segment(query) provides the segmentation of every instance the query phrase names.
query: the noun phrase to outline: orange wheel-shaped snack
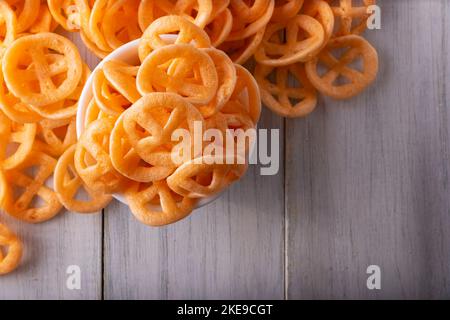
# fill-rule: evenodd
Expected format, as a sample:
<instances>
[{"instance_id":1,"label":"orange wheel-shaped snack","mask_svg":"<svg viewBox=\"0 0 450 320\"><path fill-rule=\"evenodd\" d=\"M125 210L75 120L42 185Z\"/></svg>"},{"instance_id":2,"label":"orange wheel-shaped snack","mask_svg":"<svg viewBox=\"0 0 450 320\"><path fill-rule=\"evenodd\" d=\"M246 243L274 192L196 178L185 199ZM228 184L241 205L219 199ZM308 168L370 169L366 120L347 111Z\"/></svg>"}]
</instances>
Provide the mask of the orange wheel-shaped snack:
<instances>
[{"instance_id":1,"label":"orange wheel-shaped snack","mask_svg":"<svg viewBox=\"0 0 450 320\"><path fill-rule=\"evenodd\" d=\"M9 187L6 191L4 206L5 211L12 216L20 220L31 223L39 223L49 220L59 213L62 207L55 192L45 185L47 181L53 173L57 161L52 157L44 153L37 151L33 151L33 153L17 168L5 172L6 180ZM44 203L42 204L32 202L36 196ZM18 194L13 191L16 189L21 189L24 191ZM33 168L32 175L28 172Z\"/></svg>"},{"instance_id":2,"label":"orange wheel-shaped snack","mask_svg":"<svg viewBox=\"0 0 450 320\"><path fill-rule=\"evenodd\" d=\"M62 26L65 30L70 31L76 31L83 28L86 29L87 27L91 11L88 0L47 0L48 6L51 14L58 24Z\"/></svg>"},{"instance_id":3,"label":"orange wheel-shaped snack","mask_svg":"<svg viewBox=\"0 0 450 320\"><path fill-rule=\"evenodd\" d=\"M80 32L80 36L83 42L88 49L98 57L101 59L103 59L110 53L109 51L105 51L101 49L97 46L95 42L92 41L86 33L82 29Z\"/></svg>"},{"instance_id":4,"label":"orange wheel-shaped snack","mask_svg":"<svg viewBox=\"0 0 450 320\"><path fill-rule=\"evenodd\" d=\"M132 103L136 102L141 96L138 91L136 87L136 78L138 71L139 67L130 65L120 61L110 60L105 62L103 66L103 71L106 78L111 85L125 98Z\"/></svg>"},{"instance_id":5,"label":"orange wheel-shaped snack","mask_svg":"<svg viewBox=\"0 0 450 320\"><path fill-rule=\"evenodd\" d=\"M186 100L194 104L206 104L210 102L216 93L218 86L218 76L215 68L214 63L207 53L189 44L178 44L164 47L152 52L144 61L138 72L137 81L137 87L139 91L143 96L149 93L161 91L172 92L176 93L186 98ZM174 68L169 68L175 60L177 66Z\"/></svg>"},{"instance_id":6,"label":"orange wheel-shaped snack","mask_svg":"<svg viewBox=\"0 0 450 320\"><path fill-rule=\"evenodd\" d=\"M196 200L186 197L181 197L170 190L165 181L160 181L152 183L135 183L125 193L127 201L133 215L141 222L150 226L161 226L173 223L182 219L189 215L193 210L197 202Z\"/></svg>"},{"instance_id":7,"label":"orange wheel-shaped snack","mask_svg":"<svg viewBox=\"0 0 450 320\"><path fill-rule=\"evenodd\" d=\"M345 99L353 97L361 92L375 80L378 70L378 56L376 51L367 40L359 36L354 35L350 35L332 39L324 50L314 59L306 63L306 70L308 78L316 89L325 95L329 96L336 99ZM348 65L353 62L361 57L363 64L363 69L360 71ZM346 51L337 58L332 54L333 50L344 50ZM325 65L326 71L323 75L319 74L318 67L319 64ZM341 76L349 80L343 84L336 82Z\"/></svg>"},{"instance_id":8,"label":"orange wheel-shaped snack","mask_svg":"<svg viewBox=\"0 0 450 320\"><path fill-rule=\"evenodd\" d=\"M334 29L334 24L335 20L334 17L333 12L330 6L326 1L322 0L311 0L306 2L303 9L303 13L312 17L321 23L324 31L324 42L319 51L327 44L329 40L332 36Z\"/></svg>"},{"instance_id":9,"label":"orange wheel-shaped snack","mask_svg":"<svg viewBox=\"0 0 450 320\"><path fill-rule=\"evenodd\" d=\"M369 6L376 4L376 0L327 0L330 4L336 20L336 30L335 35L336 37L353 34L360 34L366 30L367 26L367 20L370 16L371 13L368 10ZM361 4L354 4L359 3Z\"/></svg>"},{"instance_id":10,"label":"orange wheel-shaped snack","mask_svg":"<svg viewBox=\"0 0 450 320\"><path fill-rule=\"evenodd\" d=\"M36 148L54 157L58 157L64 153L71 145L75 144L77 140L76 131L76 122L75 118L70 118L66 119L54 120L47 119L41 120L38 124L37 130Z\"/></svg>"},{"instance_id":11,"label":"orange wheel-shaped snack","mask_svg":"<svg viewBox=\"0 0 450 320\"><path fill-rule=\"evenodd\" d=\"M69 96L62 100L57 102L50 105L38 107L29 104L29 108L42 117L47 119L54 120L60 120L72 118L76 115L78 108L78 101L85 84L91 73L89 67L83 62L83 71L81 79L77 87Z\"/></svg>"},{"instance_id":12,"label":"orange wheel-shaped snack","mask_svg":"<svg viewBox=\"0 0 450 320\"><path fill-rule=\"evenodd\" d=\"M9 90L6 85L3 78L3 74L0 70L0 108L7 117L12 120L18 123L35 123L41 120L42 117L32 110L31 105L21 102L21 100L13 95Z\"/></svg>"},{"instance_id":13,"label":"orange wheel-shaped snack","mask_svg":"<svg viewBox=\"0 0 450 320\"><path fill-rule=\"evenodd\" d=\"M208 49L202 49L210 56L214 63L218 74L219 86L215 96L207 105L202 105L198 107L203 116L206 118L211 116L217 112L227 103L231 96L235 88L237 79L235 66L228 56L223 52L213 48Z\"/></svg>"},{"instance_id":14,"label":"orange wheel-shaped snack","mask_svg":"<svg viewBox=\"0 0 450 320\"><path fill-rule=\"evenodd\" d=\"M235 65L237 74L237 79L235 88L231 97L228 103L240 105L240 109L245 110L252 120L255 125L258 121L261 113L261 100L260 93L257 82L249 71L243 67L239 65Z\"/></svg>"},{"instance_id":15,"label":"orange wheel-shaped snack","mask_svg":"<svg viewBox=\"0 0 450 320\"><path fill-rule=\"evenodd\" d=\"M5 53L2 65L4 77L6 83L10 91L24 102L38 107L48 105L54 103L63 99L70 95L76 88L81 78L83 69L80 55L76 46L70 41L62 36L52 33L41 33L39 34L25 36L17 40L9 47ZM55 63L49 63L48 59L45 54L49 51L54 51L61 59L55 59ZM64 74L63 78L60 74Z\"/></svg>"},{"instance_id":16,"label":"orange wheel-shaped snack","mask_svg":"<svg viewBox=\"0 0 450 320\"><path fill-rule=\"evenodd\" d=\"M144 32L153 21L160 17L167 15L164 11L157 6L155 1L153 0L141 0L138 10L138 22L141 29Z\"/></svg>"},{"instance_id":17,"label":"orange wheel-shaped snack","mask_svg":"<svg viewBox=\"0 0 450 320\"><path fill-rule=\"evenodd\" d=\"M255 72L255 77L259 85L261 96L263 103L273 111L281 116L294 118L306 116L314 110L317 104L317 94L316 89L312 86L307 77L303 65L299 64L294 64L289 66L275 68L262 65L257 65ZM275 81L271 82L268 78L274 72ZM296 81L289 80L289 76L293 76Z\"/></svg>"},{"instance_id":18,"label":"orange wheel-shaped snack","mask_svg":"<svg viewBox=\"0 0 450 320\"><path fill-rule=\"evenodd\" d=\"M53 32L58 26L58 24L53 18L46 3L42 3L40 7L38 16L34 23L30 27L28 31L32 33Z\"/></svg>"},{"instance_id":19,"label":"orange wheel-shaped snack","mask_svg":"<svg viewBox=\"0 0 450 320\"><path fill-rule=\"evenodd\" d=\"M83 133L77 144L74 161L78 175L82 178L87 187L96 192L113 193L121 190L124 182L123 178L113 167L109 153L109 145L110 135L114 125L114 121L110 118L101 118L91 123Z\"/></svg>"},{"instance_id":20,"label":"orange wheel-shaped snack","mask_svg":"<svg viewBox=\"0 0 450 320\"><path fill-rule=\"evenodd\" d=\"M32 150L35 139L37 129L37 125L35 123L31 124L20 124L9 120L4 114L0 112L0 133L1 135L0 140L1 146L0 155L1 167L5 170L11 170L21 165L29 157ZM7 149L10 149L9 146L13 148L11 153L7 153Z\"/></svg>"},{"instance_id":21,"label":"orange wheel-shaped snack","mask_svg":"<svg viewBox=\"0 0 450 320\"><path fill-rule=\"evenodd\" d=\"M288 20L296 16L300 11L301 10L304 3L304 0L278 0L276 2L274 10L271 19L272 22L280 22ZM307 0L306 3L310 2L312 0Z\"/></svg>"},{"instance_id":22,"label":"orange wheel-shaped snack","mask_svg":"<svg viewBox=\"0 0 450 320\"><path fill-rule=\"evenodd\" d=\"M209 48L211 45L208 35L199 27L183 17L170 15L172 16L166 16L159 18L150 24L150 25L145 31L140 42L138 52L139 50L139 56L142 62L153 50L169 45L167 44L193 44L199 48ZM161 35L168 35L166 34L176 35L177 38L169 41L161 38Z\"/></svg>"},{"instance_id":23,"label":"orange wheel-shaped snack","mask_svg":"<svg viewBox=\"0 0 450 320\"><path fill-rule=\"evenodd\" d=\"M261 28L258 32L251 36L247 38L241 40L233 41L226 41L221 44L218 48L222 50L228 54L232 61L238 64L243 65L252 57L261 43L265 33L265 28Z\"/></svg>"},{"instance_id":24,"label":"orange wheel-shaped snack","mask_svg":"<svg viewBox=\"0 0 450 320\"><path fill-rule=\"evenodd\" d=\"M271 66L284 66L298 62L302 62L310 60L322 46L324 42L324 31L322 25L318 21L311 17L306 15L299 15L284 23L274 23L267 26L265 35L261 45L255 52L255 58L259 63ZM280 38L279 33L284 31L286 34L286 39L284 43L280 43Z\"/></svg>"},{"instance_id":25,"label":"orange wheel-shaped snack","mask_svg":"<svg viewBox=\"0 0 450 320\"><path fill-rule=\"evenodd\" d=\"M227 40L228 37L231 32L233 23L233 17L229 9L225 9L225 10L212 20L205 28L206 33L208 34L211 40L211 44L213 47L217 47Z\"/></svg>"},{"instance_id":26,"label":"orange wheel-shaped snack","mask_svg":"<svg viewBox=\"0 0 450 320\"><path fill-rule=\"evenodd\" d=\"M21 33L27 31L33 24L37 19L39 14L39 10L41 5L40 0L6 0L6 1L14 11L17 18L17 33Z\"/></svg>"},{"instance_id":27,"label":"orange wheel-shaped snack","mask_svg":"<svg viewBox=\"0 0 450 320\"><path fill-rule=\"evenodd\" d=\"M235 163L235 159L228 160L223 156L208 155L201 158L194 159L181 165L171 176L167 178L167 184L176 193L185 197L194 198L199 198L212 196L222 191L234 181L239 178L235 171L237 164ZM228 164L227 165L227 161L232 163ZM204 183L208 180L208 184ZM205 178L209 175L208 179Z\"/></svg>"},{"instance_id":28,"label":"orange wheel-shaped snack","mask_svg":"<svg viewBox=\"0 0 450 320\"><path fill-rule=\"evenodd\" d=\"M130 143L142 159L148 163L153 164L155 159L151 151L158 151L158 149L166 144L172 143L172 135L175 130L182 128L190 131L192 138L194 127L197 122L203 129L204 123L202 115L194 106L178 95L171 93L153 93L145 96L139 100L123 114L123 126Z\"/></svg>"},{"instance_id":29,"label":"orange wheel-shaped snack","mask_svg":"<svg viewBox=\"0 0 450 320\"><path fill-rule=\"evenodd\" d=\"M108 205L108 203L112 200L112 196L99 192L94 192L85 185L79 176L75 168L74 162L74 158L76 147L76 145L72 145L59 159L56 166L54 174L54 190L56 191L58 198L65 208L71 211L81 213L92 213L101 210ZM75 199L78 193L80 188L84 189L90 198L89 200L81 200Z\"/></svg>"},{"instance_id":30,"label":"orange wheel-shaped snack","mask_svg":"<svg viewBox=\"0 0 450 320\"><path fill-rule=\"evenodd\" d=\"M0 1L0 30L2 30L2 34L0 38L0 59L3 54L5 49L15 40L17 33L17 22L16 17L14 12L5 1Z\"/></svg>"},{"instance_id":31,"label":"orange wheel-shaped snack","mask_svg":"<svg viewBox=\"0 0 450 320\"><path fill-rule=\"evenodd\" d=\"M0 223L0 275L4 275L9 273L16 269L21 260L22 256L22 244L15 234L12 233L5 225ZM3 176L3 173L0 173L0 176ZM4 178L0 178L2 180Z\"/></svg>"},{"instance_id":32,"label":"orange wheel-shaped snack","mask_svg":"<svg viewBox=\"0 0 450 320\"><path fill-rule=\"evenodd\" d=\"M237 16L239 16L238 10L234 9L232 11L234 19L233 20L233 27L231 32L228 38L229 41L240 40L247 38L253 35L265 27L270 20L274 9L275 0L269 0L268 4L265 10L262 15L255 20L248 18L247 19L243 18L238 19ZM238 1L242 3L242 0Z\"/></svg>"},{"instance_id":33,"label":"orange wheel-shaped snack","mask_svg":"<svg viewBox=\"0 0 450 320\"><path fill-rule=\"evenodd\" d=\"M234 14L239 20L250 21L254 21L261 17L267 12L271 2L274 2L270 0L250 0L252 1L245 0L230 0L230 7Z\"/></svg>"},{"instance_id":34,"label":"orange wheel-shaped snack","mask_svg":"<svg viewBox=\"0 0 450 320\"><path fill-rule=\"evenodd\" d=\"M101 110L96 103L94 98L92 98L87 107L86 110L84 121L84 128L86 128L93 122L98 119L106 117L111 117L102 111Z\"/></svg>"},{"instance_id":35,"label":"orange wheel-shaped snack","mask_svg":"<svg viewBox=\"0 0 450 320\"><path fill-rule=\"evenodd\" d=\"M213 11L213 0L190 0L186 1L184 0L180 1L166 0L153 0L148 2L153 2L156 7L165 13L162 15L178 15L189 19L201 28L204 28L210 19Z\"/></svg>"},{"instance_id":36,"label":"orange wheel-shaped snack","mask_svg":"<svg viewBox=\"0 0 450 320\"><path fill-rule=\"evenodd\" d=\"M125 97L109 82L104 73L103 69L99 69L94 73L93 80L93 95L96 103L99 107L104 113L114 117L118 117L122 112L133 103ZM121 88L124 89L123 84L121 84Z\"/></svg>"},{"instance_id":37,"label":"orange wheel-shaped snack","mask_svg":"<svg viewBox=\"0 0 450 320\"><path fill-rule=\"evenodd\" d=\"M141 37L142 33L139 27L138 20L138 9L140 1L138 0L119 0L111 2L113 3L106 9L103 22L101 23L106 42L112 49L116 49L124 44Z\"/></svg>"},{"instance_id":38,"label":"orange wheel-shaped snack","mask_svg":"<svg viewBox=\"0 0 450 320\"><path fill-rule=\"evenodd\" d=\"M123 127L123 114L116 122L115 126L111 134L110 147L110 153L112 164L117 171L129 179L139 182L152 182L164 179L172 173L176 167L172 162L170 150L165 149L163 145L156 151L151 151L147 153L145 159L150 162L145 162L130 143L126 133Z\"/></svg>"},{"instance_id":39,"label":"orange wheel-shaped snack","mask_svg":"<svg viewBox=\"0 0 450 320\"><path fill-rule=\"evenodd\" d=\"M87 30L84 30L89 39L101 50L106 52L110 52L113 50L106 40L104 32L102 28L102 23L104 20L105 15L108 8L112 3L111 1L107 0L96 0L93 5L89 19L89 25Z\"/></svg>"}]
</instances>

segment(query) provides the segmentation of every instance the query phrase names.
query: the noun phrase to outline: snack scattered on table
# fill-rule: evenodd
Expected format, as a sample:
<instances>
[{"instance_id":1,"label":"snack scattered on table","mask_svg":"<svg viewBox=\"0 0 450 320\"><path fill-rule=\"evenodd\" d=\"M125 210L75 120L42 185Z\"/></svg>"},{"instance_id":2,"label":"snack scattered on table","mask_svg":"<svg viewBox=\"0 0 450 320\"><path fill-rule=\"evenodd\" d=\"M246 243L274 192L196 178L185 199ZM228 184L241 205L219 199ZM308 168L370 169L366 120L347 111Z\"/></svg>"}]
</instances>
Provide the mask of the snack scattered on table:
<instances>
[{"instance_id":1,"label":"snack scattered on table","mask_svg":"<svg viewBox=\"0 0 450 320\"><path fill-rule=\"evenodd\" d=\"M378 70L378 53L362 35L367 26L368 8L376 0L191 0L187 1L125 0L7 0L0 2L0 205L11 216L29 223L44 222L56 216L64 207L71 211L83 213L98 212L111 201L113 192L124 195L132 213L142 223L155 226L167 225L183 218L192 212L200 199L214 196L242 177L247 169L246 161L238 162L225 152L219 165L191 146L192 152L179 163L174 163L171 156L178 151L170 136L178 128L192 133L196 122L204 129L219 129L225 136L227 129L255 129L261 112L261 99L267 107L279 115L293 118L306 116L316 108L319 93L337 99L347 99L359 94L375 80ZM139 65L130 65L123 61L109 60L93 74L92 88L93 96L86 110L82 136L77 140L75 123L80 95L91 73L72 41L54 32L58 26L68 31L77 32L88 49L102 59L124 44L139 38ZM0 274L10 273L19 264L22 253L21 241L4 225L0 223ZM242 66L253 58L256 63L252 74ZM213 142L201 146L207 149Z\"/></svg>"}]
</instances>

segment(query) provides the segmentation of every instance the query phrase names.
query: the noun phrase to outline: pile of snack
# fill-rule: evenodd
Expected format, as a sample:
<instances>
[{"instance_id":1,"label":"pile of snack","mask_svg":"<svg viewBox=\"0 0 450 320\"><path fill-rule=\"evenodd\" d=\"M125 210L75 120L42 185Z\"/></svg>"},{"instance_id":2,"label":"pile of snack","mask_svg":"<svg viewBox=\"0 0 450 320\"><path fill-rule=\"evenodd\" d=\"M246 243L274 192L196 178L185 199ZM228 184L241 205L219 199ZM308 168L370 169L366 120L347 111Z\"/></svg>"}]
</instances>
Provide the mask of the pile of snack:
<instances>
[{"instance_id":1,"label":"pile of snack","mask_svg":"<svg viewBox=\"0 0 450 320\"><path fill-rule=\"evenodd\" d=\"M219 129L225 138L228 129L254 129L260 116L261 101L277 114L288 117L304 117L316 108L318 92L336 99L345 99L357 95L375 80L378 69L378 53L361 34L366 29L370 7L376 0L76 0L8 0L0 2L0 175L0 203L3 210L15 218L32 223L48 221L64 207L71 211L85 213L100 211L112 200L112 194L123 194L135 218L146 224L158 226L174 222L190 214L200 199L213 197L241 177L247 169L248 144L241 162L224 151L222 162L203 156L203 151L218 141L212 141L186 155L182 150L182 161L174 163L172 155L180 152L170 137L179 128L192 134L196 123L203 129ZM102 58L132 40L141 39L138 50L139 65L117 60L106 61L92 76L92 98L86 110L82 135L77 141L75 123L79 97L91 72L81 59L77 49L69 40L52 32L59 26L68 31L78 32L89 51ZM0 275L12 271L20 261L22 246L16 236L5 226L0 224ZM253 75L241 66L253 60Z\"/></svg>"}]
</instances>

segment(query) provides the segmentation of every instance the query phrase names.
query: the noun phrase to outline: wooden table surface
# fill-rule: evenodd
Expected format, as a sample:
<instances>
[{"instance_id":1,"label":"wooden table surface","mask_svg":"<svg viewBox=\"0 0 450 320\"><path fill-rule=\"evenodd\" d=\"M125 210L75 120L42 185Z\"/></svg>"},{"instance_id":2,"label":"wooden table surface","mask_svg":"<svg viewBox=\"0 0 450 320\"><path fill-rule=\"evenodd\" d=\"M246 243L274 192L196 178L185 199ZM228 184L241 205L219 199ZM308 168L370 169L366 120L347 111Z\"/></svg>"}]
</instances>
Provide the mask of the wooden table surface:
<instances>
[{"instance_id":1,"label":"wooden table surface","mask_svg":"<svg viewBox=\"0 0 450 320\"><path fill-rule=\"evenodd\" d=\"M450 3L446 0L379 0L382 10L382 30L368 32L367 36L378 49L381 66L377 82L359 97L341 102L321 98L317 110L306 119L285 120L265 110L259 126L263 128L279 128L282 134L282 168L277 176L260 176L258 167L252 167L244 180L235 185L218 200L178 223L164 228L149 228L137 222L126 207L114 201L102 214L86 216L66 213L47 223L34 226L16 222L2 214L1 218L23 237L26 249L23 263L16 272L0 278L0 298L41 299L223 299L398 298L450 298L450 105L448 101L450 94ZM70 290L66 288L67 269L71 264L81 267L81 290ZM381 270L381 290L368 290L366 269L369 265L378 265ZM80 45L82 54L92 68L98 62ZM78 35L70 35L79 44Z\"/></svg>"}]
</instances>

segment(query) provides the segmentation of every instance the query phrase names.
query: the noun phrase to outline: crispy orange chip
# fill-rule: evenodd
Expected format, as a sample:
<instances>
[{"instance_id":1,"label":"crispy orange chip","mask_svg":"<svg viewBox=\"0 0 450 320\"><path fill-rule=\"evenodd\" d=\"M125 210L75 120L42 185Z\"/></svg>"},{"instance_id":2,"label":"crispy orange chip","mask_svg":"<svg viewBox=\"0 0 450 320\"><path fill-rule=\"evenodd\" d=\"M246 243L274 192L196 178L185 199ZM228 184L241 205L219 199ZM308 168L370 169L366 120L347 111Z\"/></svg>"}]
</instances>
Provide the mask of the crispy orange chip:
<instances>
[{"instance_id":1,"label":"crispy orange chip","mask_svg":"<svg viewBox=\"0 0 450 320\"><path fill-rule=\"evenodd\" d=\"M315 58L306 64L306 70L308 78L317 90L326 95L336 99L346 99L354 96L360 93L375 80L378 70L378 56L376 51L367 40L359 36L354 35L350 35L332 39L324 50ZM353 62L361 57L363 64L363 69L360 71L348 65ZM318 69L319 62L326 67L326 71L324 75L319 74ZM338 57L333 56L333 50L345 50L345 52ZM338 81L342 77L348 80L344 83Z\"/></svg>"},{"instance_id":2,"label":"crispy orange chip","mask_svg":"<svg viewBox=\"0 0 450 320\"><path fill-rule=\"evenodd\" d=\"M52 33L42 33L38 34L21 37L10 46L5 53L2 66L5 81L10 91L24 102L37 106L42 106L52 104L65 98L71 94L76 88L82 76L82 62L77 48L71 41L59 35ZM59 57L52 62L47 59L46 54L49 50L54 51Z\"/></svg>"},{"instance_id":3,"label":"crispy orange chip","mask_svg":"<svg viewBox=\"0 0 450 320\"><path fill-rule=\"evenodd\" d=\"M30 28L37 19L39 15L39 10L41 5L40 0L7 0L6 2L12 7L14 11L17 18L17 33L21 33L25 31Z\"/></svg>"},{"instance_id":4,"label":"crispy orange chip","mask_svg":"<svg viewBox=\"0 0 450 320\"><path fill-rule=\"evenodd\" d=\"M5 225L0 223L0 275L4 275L9 273L15 270L20 262L22 255L22 244L15 234L12 233ZM4 174L0 173L0 177Z\"/></svg>"},{"instance_id":5,"label":"crispy orange chip","mask_svg":"<svg viewBox=\"0 0 450 320\"><path fill-rule=\"evenodd\" d=\"M103 71L106 78L114 87L119 93L132 103L136 102L141 96L138 91L136 87L136 78L139 67L129 65L120 61L110 60L105 62L103 66Z\"/></svg>"},{"instance_id":6,"label":"crispy orange chip","mask_svg":"<svg viewBox=\"0 0 450 320\"><path fill-rule=\"evenodd\" d=\"M197 109L183 98L173 93L153 93L143 97L131 107L123 114L123 127L131 145L136 151L142 159L148 163L156 165L152 151L163 151L158 148L172 142L172 133L179 128L184 128L189 130L192 137L195 124L195 122L199 123L203 128L204 122L203 117Z\"/></svg>"},{"instance_id":7,"label":"crispy orange chip","mask_svg":"<svg viewBox=\"0 0 450 320\"><path fill-rule=\"evenodd\" d=\"M235 67L233 63L227 55L221 51L213 48L208 49L203 49L211 58L213 61L218 74L219 86L215 96L207 105L203 105L198 107L200 111L205 118L211 116L220 110L228 101L230 99L235 87L237 79Z\"/></svg>"},{"instance_id":8,"label":"crispy orange chip","mask_svg":"<svg viewBox=\"0 0 450 320\"><path fill-rule=\"evenodd\" d=\"M29 156L32 150L35 139L37 127L36 124L19 124L9 120L4 114L0 112L0 124L1 139L0 137L1 147L0 151L1 167L5 170L11 170L21 165ZM6 150L11 148L11 150Z\"/></svg>"},{"instance_id":9,"label":"crispy orange chip","mask_svg":"<svg viewBox=\"0 0 450 320\"><path fill-rule=\"evenodd\" d=\"M311 17L306 15L299 15L284 23L282 22L269 24L267 28L261 46L255 51L255 58L259 63L272 66L284 66L298 62L304 62L310 60L322 46L324 42L324 33L322 25L318 21ZM280 38L285 32L287 40L283 41Z\"/></svg>"},{"instance_id":10,"label":"crispy orange chip","mask_svg":"<svg viewBox=\"0 0 450 320\"><path fill-rule=\"evenodd\" d=\"M113 168L109 154L109 146L110 134L113 128L114 122L111 118L101 118L91 123L83 133L77 145L74 161L77 172L83 180L87 187L95 192L113 193L119 191L123 185L124 181L123 177Z\"/></svg>"},{"instance_id":11,"label":"crispy orange chip","mask_svg":"<svg viewBox=\"0 0 450 320\"><path fill-rule=\"evenodd\" d=\"M140 156L131 144L123 127L123 114L116 122L115 126L111 134L110 149L111 160L114 167L118 172L134 181L143 182L151 182L161 180L170 175L176 168L172 162L170 150L166 149L163 145L159 148L154 148L158 151L149 151L145 157L148 162L145 162Z\"/></svg>"},{"instance_id":12,"label":"crispy orange chip","mask_svg":"<svg viewBox=\"0 0 450 320\"><path fill-rule=\"evenodd\" d=\"M226 52L235 63L242 65L246 63L254 54L261 43L264 36L265 31L265 27L259 30L258 32L251 36L241 40L233 41L226 41L221 44L218 48Z\"/></svg>"},{"instance_id":13,"label":"crispy orange chip","mask_svg":"<svg viewBox=\"0 0 450 320\"><path fill-rule=\"evenodd\" d=\"M163 91L177 93L186 98L187 101L196 104L206 104L210 102L216 93L218 86L218 76L211 58L204 52L189 44L177 44L163 47L156 51L153 51L144 61L138 73L137 80L137 88L142 95L153 92ZM176 60L176 66L173 71L169 65ZM169 66L164 69L163 66Z\"/></svg>"},{"instance_id":14,"label":"crispy orange chip","mask_svg":"<svg viewBox=\"0 0 450 320\"><path fill-rule=\"evenodd\" d=\"M4 206L5 211L12 216L20 220L31 223L39 223L49 220L59 213L62 207L54 191L49 188L45 184L53 173L56 164L56 160L44 153L35 150L19 167L5 172L6 180L9 187L6 191ZM42 200L43 204L38 203L34 198ZM35 169L29 174L31 168Z\"/></svg>"},{"instance_id":15,"label":"crispy orange chip","mask_svg":"<svg viewBox=\"0 0 450 320\"><path fill-rule=\"evenodd\" d=\"M142 61L154 50L165 46L169 44L192 44L199 48L209 48L211 45L208 35L200 28L183 17L173 16L166 16L159 18L152 23L150 25L145 31L139 45L139 56ZM173 34L177 32L176 39L169 41L161 38L161 35Z\"/></svg>"},{"instance_id":16,"label":"crispy orange chip","mask_svg":"<svg viewBox=\"0 0 450 320\"><path fill-rule=\"evenodd\" d=\"M52 156L57 157L61 156L70 146L76 143L77 136L76 135L76 123L75 118L71 118L67 119L53 120L47 119L41 120L38 124L36 144L36 148Z\"/></svg>"},{"instance_id":17,"label":"crispy orange chip","mask_svg":"<svg viewBox=\"0 0 450 320\"><path fill-rule=\"evenodd\" d=\"M145 183L134 183L125 193L128 204L134 216L141 222L147 225L154 226L161 226L173 223L182 219L189 215L192 211L197 201L187 197L182 197L176 194L169 189L165 181L157 181L159 182Z\"/></svg>"},{"instance_id":18,"label":"crispy orange chip","mask_svg":"<svg viewBox=\"0 0 450 320\"><path fill-rule=\"evenodd\" d=\"M368 7L376 4L376 0L362 0L357 1L353 0L328 0L329 3L331 3L333 13L334 13L336 21L336 29L335 36L342 36L352 34L360 34L366 30L367 26L367 20L370 16L370 13L368 11ZM363 3L360 5L355 5L355 2Z\"/></svg>"},{"instance_id":19,"label":"crispy orange chip","mask_svg":"<svg viewBox=\"0 0 450 320\"><path fill-rule=\"evenodd\" d=\"M64 206L68 210L80 213L91 213L96 212L104 208L112 200L112 196L99 192L94 192L86 186L78 175L75 169L74 160L76 145L72 145L59 159L55 169L54 178L54 188L60 201ZM76 197L82 186L88 195L91 199L86 201L82 200L77 200Z\"/></svg>"},{"instance_id":20,"label":"crispy orange chip","mask_svg":"<svg viewBox=\"0 0 450 320\"><path fill-rule=\"evenodd\" d=\"M280 0L276 1L275 6L272 17L271 16L271 21L276 22L280 22L288 20L292 18L298 14L303 5L305 1L303 0ZM314 0L307 0L306 3L313 1Z\"/></svg>"},{"instance_id":21,"label":"crispy orange chip","mask_svg":"<svg viewBox=\"0 0 450 320\"><path fill-rule=\"evenodd\" d=\"M210 36L212 46L217 47L223 43L228 37L231 32L233 23L233 17L229 9L225 9L225 10L212 20L205 28L206 33Z\"/></svg>"},{"instance_id":22,"label":"crispy orange chip","mask_svg":"<svg viewBox=\"0 0 450 320\"><path fill-rule=\"evenodd\" d=\"M287 117L302 117L311 113L315 108L317 104L317 93L315 89L308 80L303 65L299 64L295 64L288 66L275 68L258 64L255 70L255 77L259 85L260 90L263 103L273 111L282 116ZM275 81L271 82L268 77L274 72ZM289 76L294 77L297 81L293 82ZM294 105L292 101L296 101Z\"/></svg>"},{"instance_id":23,"label":"crispy orange chip","mask_svg":"<svg viewBox=\"0 0 450 320\"><path fill-rule=\"evenodd\" d=\"M0 3L0 30L2 30L2 33L0 37L0 59L3 54L5 49L14 41L18 32L17 29L17 22L16 17L13 10L9 6L6 2L2 1Z\"/></svg>"}]
</instances>

